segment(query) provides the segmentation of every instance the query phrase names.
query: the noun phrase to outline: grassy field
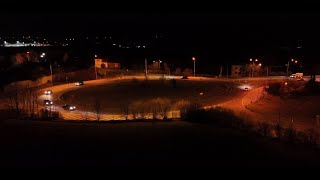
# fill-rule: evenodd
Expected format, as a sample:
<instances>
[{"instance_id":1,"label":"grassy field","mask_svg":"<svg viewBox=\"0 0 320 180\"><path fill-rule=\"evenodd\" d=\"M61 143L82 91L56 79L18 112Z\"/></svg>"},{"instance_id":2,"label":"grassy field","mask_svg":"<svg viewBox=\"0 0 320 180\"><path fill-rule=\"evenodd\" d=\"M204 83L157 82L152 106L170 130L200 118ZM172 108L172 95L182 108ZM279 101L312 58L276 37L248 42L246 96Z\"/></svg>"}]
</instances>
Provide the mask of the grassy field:
<instances>
[{"instance_id":1,"label":"grassy field","mask_svg":"<svg viewBox=\"0 0 320 180\"><path fill-rule=\"evenodd\" d=\"M121 81L117 81L111 84L100 86L81 89L64 94L63 98L66 102L75 104L79 106L86 104L92 106L95 102L95 98L98 97L102 102L104 108L119 108L125 104L138 100L144 101L159 97L162 98L169 98L172 102L183 99L203 105L211 105L214 103L218 103L226 99L232 90L237 91L236 89L233 89L234 84L226 82L216 81L205 81L177 80L175 89L170 80L123 80ZM203 92L203 96L199 94Z\"/></svg>"},{"instance_id":2,"label":"grassy field","mask_svg":"<svg viewBox=\"0 0 320 180\"><path fill-rule=\"evenodd\" d=\"M82 123L60 122L20 121L9 120L0 123L0 136L1 140L0 157L0 167L120 167L150 167L169 167L173 168L182 167L306 167L304 166L319 167L320 160L319 153L308 149L298 148L293 145L288 145L273 141L269 139L259 138L254 134L243 133L235 130L183 122L143 122L121 123Z\"/></svg>"}]
</instances>

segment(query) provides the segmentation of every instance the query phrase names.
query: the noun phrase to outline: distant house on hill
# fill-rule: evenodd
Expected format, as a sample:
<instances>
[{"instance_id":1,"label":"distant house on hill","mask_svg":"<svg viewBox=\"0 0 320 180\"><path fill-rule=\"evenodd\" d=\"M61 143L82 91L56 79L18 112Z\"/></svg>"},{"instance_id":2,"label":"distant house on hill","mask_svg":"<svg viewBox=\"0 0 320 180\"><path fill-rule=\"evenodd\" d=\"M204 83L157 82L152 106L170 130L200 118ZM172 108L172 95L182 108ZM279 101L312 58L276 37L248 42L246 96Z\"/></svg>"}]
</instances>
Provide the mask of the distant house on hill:
<instances>
[{"instance_id":1,"label":"distant house on hill","mask_svg":"<svg viewBox=\"0 0 320 180\"><path fill-rule=\"evenodd\" d=\"M119 69L121 68L120 63L111 62L106 59L98 58L96 58L95 61L95 66L96 68L107 69Z\"/></svg>"},{"instance_id":2,"label":"distant house on hill","mask_svg":"<svg viewBox=\"0 0 320 180\"><path fill-rule=\"evenodd\" d=\"M243 66L241 65L232 65L231 68L231 77L237 78L242 76L241 75L242 71L241 71Z\"/></svg>"}]
</instances>

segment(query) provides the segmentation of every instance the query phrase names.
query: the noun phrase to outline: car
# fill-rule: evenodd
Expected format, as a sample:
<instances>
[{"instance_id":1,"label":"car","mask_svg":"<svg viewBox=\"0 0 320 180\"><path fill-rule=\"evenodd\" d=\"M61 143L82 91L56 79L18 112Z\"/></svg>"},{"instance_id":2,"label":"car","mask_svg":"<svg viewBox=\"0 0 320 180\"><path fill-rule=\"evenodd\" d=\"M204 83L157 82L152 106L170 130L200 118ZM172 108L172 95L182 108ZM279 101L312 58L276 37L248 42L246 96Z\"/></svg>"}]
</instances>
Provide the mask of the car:
<instances>
[{"instance_id":1,"label":"car","mask_svg":"<svg viewBox=\"0 0 320 180\"><path fill-rule=\"evenodd\" d=\"M76 86L80 86L85 84L84 83L83 81L79 81L75 83Z\"/></svg>"},{"instance_id":2,"label":"car","mask_svg":"<svg viewBox=\"0 0 320 180\"><path fill-rule=\"evenodd\" d=\"M250 88L246 87L242 90L245 91L249 91L249 89Z\"/></svg>"},{"instance_id":3,"label":"car","mask_svg":"<svg viewBox=\"0 0 320 180\"><path fill-rule=\"evenodd\" d=\"M54 92L51 90L47 90L43 93L46 95L50 95Z\"/></svg>"},{"instance_id":4,"label":"car","mask_svg":"<svg viewBox=\"0 0 320 180\"><path fill-rule=\"evenodd\" d=\"M49 100L44 100L43 103L44 105L49 106L53 105L53 102Z\"/></svg>"},{"instance_id":5,"label":"car","mask_svg":"<svg viewBox=\"0 0 320 180\"><path fill-rule=\"evenodd\" d=\"M68 104L66 104L62 106L63 109L71 111L75 111L76 109L76 107Z\"/></svg>"},{"instance_id":6,"label":"car","mask_svg":"<svg viewBox=\"0 0 320 180\"><path fill-rule=\"evenodd\" d=\"M296 78L296 75L294 74L289 77L291 78Z\"/></svg>"},{"instance_id":7,"label":"car","mask_svg":"<svg viewBox=\"0 0 320 180\"><path fill-rule=\"evenodd\" d=\"M187 76L183 76L182 79L189 79L189 77Z\"/></svg>"}]
</instances>

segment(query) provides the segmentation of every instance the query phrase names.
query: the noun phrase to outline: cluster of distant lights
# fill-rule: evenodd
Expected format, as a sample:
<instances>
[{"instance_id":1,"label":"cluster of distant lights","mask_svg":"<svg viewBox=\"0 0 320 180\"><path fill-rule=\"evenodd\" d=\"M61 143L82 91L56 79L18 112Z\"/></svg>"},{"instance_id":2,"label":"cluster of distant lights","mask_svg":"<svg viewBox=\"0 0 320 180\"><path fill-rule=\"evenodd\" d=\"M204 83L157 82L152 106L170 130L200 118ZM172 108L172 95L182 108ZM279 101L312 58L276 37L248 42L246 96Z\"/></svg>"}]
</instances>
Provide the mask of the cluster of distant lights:
<instances>
[{"instance_id":1,"label":"cluster of distant lights","mask_svg":"<svg viewBox=\"0 0 320 180\"><path fill-rule=\"evenodd\" d=\"M113 46L118 46L120 48L132 48L129 46L123 46L119 44L119 45L115 43L114 42ZM138 45L133 47L139 48L143 48L143 49L147 47L144 45Z\"/></svg>"},{"instance_id":2,"label":"cluster of distant lights","mask_svg":"<svg viewBox=\"0 0 320 180\"><path fill-rule=\"evenodd\" d=\"M9 43L6 41L4 41L3 44L4 47L29 47L31 46L36 47L51 46L50 44L40 43L35 42L31 43L28 43L16 41L16 43Z\"/></svg>"}]
</instances>

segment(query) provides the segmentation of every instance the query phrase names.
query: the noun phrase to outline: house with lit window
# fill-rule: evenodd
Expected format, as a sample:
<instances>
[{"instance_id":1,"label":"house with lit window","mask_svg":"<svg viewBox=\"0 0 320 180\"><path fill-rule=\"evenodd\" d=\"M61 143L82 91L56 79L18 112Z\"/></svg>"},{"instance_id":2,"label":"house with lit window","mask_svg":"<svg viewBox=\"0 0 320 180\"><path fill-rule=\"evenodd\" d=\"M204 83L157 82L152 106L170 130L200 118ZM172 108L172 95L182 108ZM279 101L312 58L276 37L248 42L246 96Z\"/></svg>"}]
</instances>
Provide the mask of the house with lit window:
<instances>
[{"instance_id":1,"label":"house with lit window","mask_svg":"<svg viewBox=\"0 0 320 180\"><path fill-rule=\"evenodd\" d=\"M236 78L241 77L241 71L243 66L241 65L232 65L231 68L231 77L232 77Z\"/></svg>"},{"instance_id":2,"label":"house with lit window","mask_svg":"<svg viewBox=\"0 0 320 180\"><path fill-rule=\"evenodd\" d=\"M107 59L97 58L95 60L95 66L96 68L107 69L119 69L121 68L120 63L111 62Z\"/></svg>"}]
</instances>

